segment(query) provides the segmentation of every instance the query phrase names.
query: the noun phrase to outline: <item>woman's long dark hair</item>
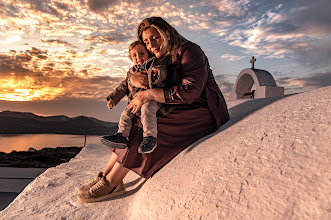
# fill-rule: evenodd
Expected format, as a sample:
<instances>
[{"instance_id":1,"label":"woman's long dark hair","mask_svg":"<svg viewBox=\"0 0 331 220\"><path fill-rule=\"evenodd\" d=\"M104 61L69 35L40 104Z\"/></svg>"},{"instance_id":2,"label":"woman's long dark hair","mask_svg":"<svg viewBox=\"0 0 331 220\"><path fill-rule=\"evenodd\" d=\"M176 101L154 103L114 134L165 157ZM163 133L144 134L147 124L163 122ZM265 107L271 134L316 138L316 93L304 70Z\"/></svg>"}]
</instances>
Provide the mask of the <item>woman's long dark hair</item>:
<instances>
[{"instance_id":1,"label":"woman's long dark hair","mask_svg":"<svg viewBox=\"0 0 331 220\"><path fill-rule=\"evenodd\" d=\"M142 32L147 29L152 27L154 28L158 31L161 36L162 40L162 47L166 47L168 52L170 52L172 57L172 62L176 61L175 60L177 51L181 43L187 41L184 37L180 35L174 27L173 27L163 19L160 17L151 17L145 19L138 25L137 32L137 38L142 42L143 42L142 37Z\"/></svg>"}]
</instances>

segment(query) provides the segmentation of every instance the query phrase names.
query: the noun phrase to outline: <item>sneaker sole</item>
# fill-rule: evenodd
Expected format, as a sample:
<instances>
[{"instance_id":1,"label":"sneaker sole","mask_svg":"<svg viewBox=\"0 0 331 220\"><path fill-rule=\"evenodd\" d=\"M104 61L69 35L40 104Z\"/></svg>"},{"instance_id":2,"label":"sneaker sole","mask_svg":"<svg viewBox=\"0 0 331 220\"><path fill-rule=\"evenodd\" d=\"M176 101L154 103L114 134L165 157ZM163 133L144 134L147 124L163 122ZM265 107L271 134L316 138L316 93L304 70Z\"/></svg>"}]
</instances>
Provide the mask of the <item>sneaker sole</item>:
<instances>
[{"instance_id":1,"label":"sneaker sole","mask_svg":"<svg viewBox=\"0 0 331 220\"><path fill-rule=\"evenodd\" d=\"M124 149L128 146L126 144L113 142L109 141L105 139L101 139L101 143L109 147L119 149Z\"/></svg>"},{"instance_id":2,"label":"sneaker sole","mask_svg":"<svg viewBox=\"0 0 331 220\"><path fill-rule=\"evenodd\" d=\"M77 193L78 195L83 194L90 189L88 188L84 188L82 189L78 189Z\"/></svg>"},{"instance_id":3,"label":"sneaker sole","mask_svg":"<svg viewBox=\"0 0 331 220\"><path fill-rule=\"evenodd\" d=\"M138 153L147 154L153 152L157 146L156 144L151 150L147 151L142 151L139 149L138 148Z\"/></svg>"},{"instance_id":4,"label":"sneaker sole","mask_svg":"<svg viewBox=\"0 0 331 220\"><path fill-rule=\"evenodd\" d=\"M124 188L123 190L116 192L110 193L112 194L107 194L107 195L95 198L80 198L82 197L78 196L78 201L82 203L91 203L101 201L112 198L120 196L125 194L126 192L126 191Z\"/></svg>"}]
</instances>

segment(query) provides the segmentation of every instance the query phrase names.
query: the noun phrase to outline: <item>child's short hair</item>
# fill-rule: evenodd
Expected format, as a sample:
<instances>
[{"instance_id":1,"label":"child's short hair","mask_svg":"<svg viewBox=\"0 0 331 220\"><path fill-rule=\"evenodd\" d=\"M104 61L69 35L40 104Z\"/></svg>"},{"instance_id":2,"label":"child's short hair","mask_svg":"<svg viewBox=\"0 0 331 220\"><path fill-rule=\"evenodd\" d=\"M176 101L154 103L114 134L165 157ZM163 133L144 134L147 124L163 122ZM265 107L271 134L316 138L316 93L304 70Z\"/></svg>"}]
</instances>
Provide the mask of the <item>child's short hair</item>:
<instances>
[{"instance_id":1,"label":"child's short hair","mask_svg":"<svg viewBox=\"0 0 331 220\"><path fill-rule=\"evenodd\" d=\"M145 48L145 44L143 42L136 40L138 41L135 41L129 45L129 57L132 62L131 53L130 55L131 50L132 50L138 45L143 45Z\"/></svg>"}]
</instances>

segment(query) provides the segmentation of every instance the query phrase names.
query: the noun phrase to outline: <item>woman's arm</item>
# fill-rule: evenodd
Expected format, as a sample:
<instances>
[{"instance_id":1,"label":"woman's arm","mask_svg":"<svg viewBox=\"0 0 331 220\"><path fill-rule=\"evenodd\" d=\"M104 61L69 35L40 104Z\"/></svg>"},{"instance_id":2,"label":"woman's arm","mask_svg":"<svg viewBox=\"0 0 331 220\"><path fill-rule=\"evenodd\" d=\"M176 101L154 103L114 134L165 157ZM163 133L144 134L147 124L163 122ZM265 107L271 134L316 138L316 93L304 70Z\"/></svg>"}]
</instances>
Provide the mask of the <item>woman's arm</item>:
<instances>
[{"instance_id":1,"label":"woman's arm","mask_svg":"<svg viewBox=\"0 0 331 220\"><path fill-rule=\"evenodd\" d=\"M175 85L169 88L165 88L164 90L165 104L191 104L197 101L206 87L208 76L209 66L207 58L204 53L199 46L191 42L187 42L180 47L178 51L179 64L175 65L174 75L180 76L181 81L179 85Z\"/></svg>"},{"instance_id":2,"label":"woman's arm","mask_svg":"<svg viewBox=\"0 0 331 220\"><path fill-rule=\"evenodd\" d=\"M128 104L127 108L129 111L130 109L132 113L137 113L143 104L147 102L152 100L161 103L165 103L164 93L164 89L162 88L152 88L154 89L149 89L136 93L133 100Z\"/></svg>"}]
</instances>

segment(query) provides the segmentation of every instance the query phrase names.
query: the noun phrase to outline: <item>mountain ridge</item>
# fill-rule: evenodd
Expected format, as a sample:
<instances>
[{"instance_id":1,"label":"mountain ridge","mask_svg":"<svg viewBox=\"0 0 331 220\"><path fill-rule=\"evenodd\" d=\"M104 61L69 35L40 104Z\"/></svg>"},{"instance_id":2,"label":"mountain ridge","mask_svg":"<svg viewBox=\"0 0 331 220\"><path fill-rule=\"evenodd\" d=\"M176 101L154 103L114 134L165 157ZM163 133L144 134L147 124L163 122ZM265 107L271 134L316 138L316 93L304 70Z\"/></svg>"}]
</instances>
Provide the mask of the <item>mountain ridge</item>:
<instances>
[{"instance_id":1,"label":"mountain ridge","mask_svg":"<svg viewBox=\"0 0 331 220\"><path fill-rule=\"evenodd\" d=\"M102 121L98 119L91 117L84 116L70 117L64 115L46 116L40 116L30 112L23 112L11 111L8 110L0 112L0 134L30 134L43 133L66 134L78 134L82 135L86 133L90 135L99 135L110 134L116 132L117 128L117 123Z\"/></svg>"}]
</instances>

